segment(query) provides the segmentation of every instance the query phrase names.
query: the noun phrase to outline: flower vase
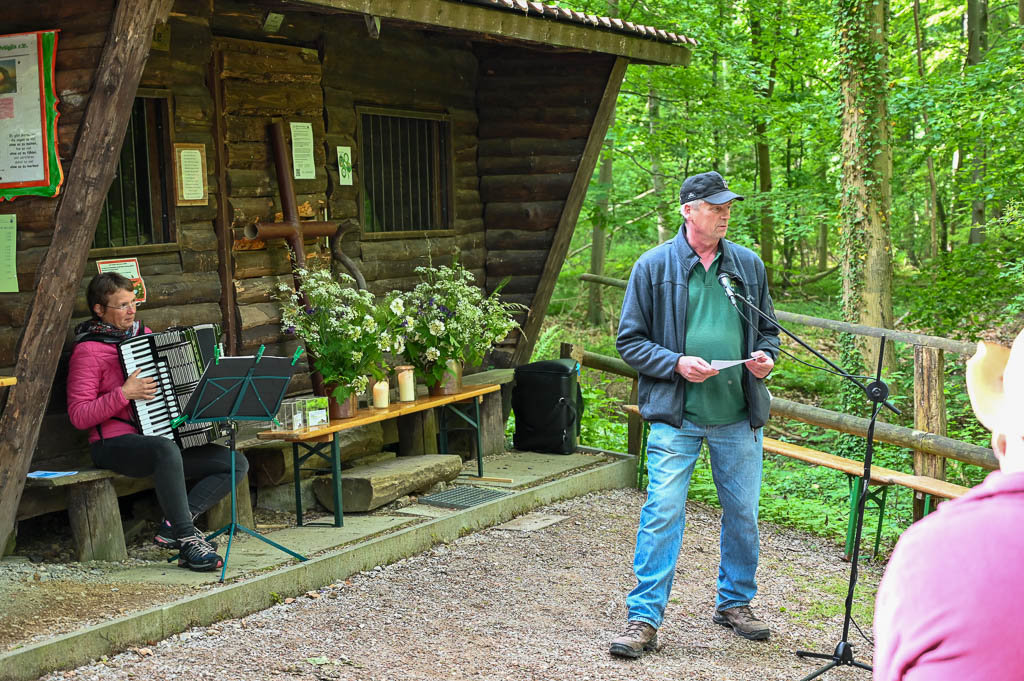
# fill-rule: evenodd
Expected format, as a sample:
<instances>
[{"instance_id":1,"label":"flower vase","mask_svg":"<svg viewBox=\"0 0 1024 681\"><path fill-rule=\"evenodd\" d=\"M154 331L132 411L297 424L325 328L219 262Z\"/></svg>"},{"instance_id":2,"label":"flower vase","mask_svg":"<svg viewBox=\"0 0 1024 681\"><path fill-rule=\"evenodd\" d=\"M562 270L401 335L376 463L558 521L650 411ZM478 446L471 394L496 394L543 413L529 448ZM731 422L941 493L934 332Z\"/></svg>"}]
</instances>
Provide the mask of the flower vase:
<instances>
[{"instance_id":1,"label":"flower vase","mask_svg":"<svg viewBox=\"0 0 1024 681\"><path fill-rule=\"evenodd\" d=\"M461 361L451 359L446 361L446 370L441 380L435 384L428 386L429 395L434 396L439 396L455 394L462 390L462 382L463 366Z\"/></svg>"},{"instance_id":2,"label":"flower vase","mask_svg":"<svg viewBox=\"0 0 1024 681\"><path fill-rule=\"evenodd\" d=\"M345 419L354 417L358 408L358 395L354 390L346 399L339 401L334 396L334 386L328 385L328 396L329 416L331 420Z\"/></svg>"}]
</instances>

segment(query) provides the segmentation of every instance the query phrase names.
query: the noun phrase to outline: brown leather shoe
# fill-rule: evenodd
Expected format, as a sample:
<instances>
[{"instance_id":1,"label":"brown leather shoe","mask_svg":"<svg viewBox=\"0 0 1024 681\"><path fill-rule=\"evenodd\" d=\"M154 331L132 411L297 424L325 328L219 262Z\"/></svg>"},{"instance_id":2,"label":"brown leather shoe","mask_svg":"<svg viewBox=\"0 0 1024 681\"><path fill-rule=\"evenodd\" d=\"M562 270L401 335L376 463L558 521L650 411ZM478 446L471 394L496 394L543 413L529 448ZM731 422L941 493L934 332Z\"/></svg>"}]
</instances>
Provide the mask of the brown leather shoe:
<instances>
[{"instance_id":1,"label":"brown leather shoe","mask_svg":"<svg viewBox=\"0 0 1024 681\"><path fill-rule=\"evenodd\" d=\"M713 622L733 629L734 633L749 640L765 640L769 638L770 631L766 623L758 619L748 605L744 605L714 612Z\"/></svg>"},{"instance_id":2,"label":"brown leather shoe","mask_svg":"<svg viewBox=\"0 0 1024 681\"><path fill-rule=\"evenodd\" d=\"M616 656L630 658L639 658L645 651L658 650L657 635L657 629L645 622L634 620L628 622L625 632L610 642L610 653Z\"/></svg>"}]
</instances>

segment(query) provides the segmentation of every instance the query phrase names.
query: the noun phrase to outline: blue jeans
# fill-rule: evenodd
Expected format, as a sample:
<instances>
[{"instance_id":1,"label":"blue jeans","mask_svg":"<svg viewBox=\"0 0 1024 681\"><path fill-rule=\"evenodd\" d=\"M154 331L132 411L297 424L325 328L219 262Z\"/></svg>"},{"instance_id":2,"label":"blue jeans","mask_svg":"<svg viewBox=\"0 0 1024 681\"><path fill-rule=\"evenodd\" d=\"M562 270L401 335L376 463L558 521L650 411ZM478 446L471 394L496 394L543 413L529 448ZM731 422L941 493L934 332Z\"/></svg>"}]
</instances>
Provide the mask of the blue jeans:
<instances>
[{"instance_id":1,"label":"blue jeans","mask_svg":"<svg viewBox=\"0 0 1024 681\"><path fill-rule=\"evenodd\" d=\"M763 462L762 429L752 429L746 420L728 425L700 426L685 420L680 428L657 422L652 423L647 445L649 482L646 502L641 511L633 568L639 583L627 597L628 619L646 622L656 628L660 627L671 589L685 524L685 504L691 478L703 440L708 442L712 472L722 510L719 569L716 608L720 610L749 604L756 593L755 575L759 551L758 508Z\"/></svg>"}]
</instances>

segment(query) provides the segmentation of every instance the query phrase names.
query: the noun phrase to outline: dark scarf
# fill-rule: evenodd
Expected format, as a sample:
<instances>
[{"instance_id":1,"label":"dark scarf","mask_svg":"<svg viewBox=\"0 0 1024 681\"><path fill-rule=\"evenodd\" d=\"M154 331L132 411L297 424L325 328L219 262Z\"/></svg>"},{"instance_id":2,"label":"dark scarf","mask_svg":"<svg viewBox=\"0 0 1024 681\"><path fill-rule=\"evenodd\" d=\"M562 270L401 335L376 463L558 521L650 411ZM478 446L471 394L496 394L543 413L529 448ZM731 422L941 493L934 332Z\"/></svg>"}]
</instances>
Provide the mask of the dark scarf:
<instances>
[{"instance_id":1,"label":"dark scarf","mask_svg":"<svg viewBox=\"0 0 1024 681\"><path fill-rule=\"evenodd\" d=\"M74 328L74 343L86 341L97 341L111 343L119 343L138 334L141 327L137 320L128 330L122 330L104 321L94 318L82 322Z\"/></svg>"}]
</instances>

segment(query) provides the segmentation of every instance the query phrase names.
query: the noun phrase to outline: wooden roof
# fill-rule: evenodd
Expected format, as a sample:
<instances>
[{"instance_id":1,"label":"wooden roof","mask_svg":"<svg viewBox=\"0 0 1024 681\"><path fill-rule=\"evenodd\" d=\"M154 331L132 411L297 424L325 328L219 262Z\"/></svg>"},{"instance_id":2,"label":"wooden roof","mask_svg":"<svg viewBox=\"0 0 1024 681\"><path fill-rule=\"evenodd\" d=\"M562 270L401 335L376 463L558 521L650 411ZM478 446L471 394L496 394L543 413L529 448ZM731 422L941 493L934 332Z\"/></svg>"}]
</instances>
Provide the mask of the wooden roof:
<instances>
[{"instance_id":1,"label":"wooden roof","mask_svg":"<svg viewBox=\"0 0 1024 681\"><path fill-rule=\"evenodd\" d=\"M505 39L622 56L634 62L670 65L687 65L690 59L690 47L697 44L694 39L674 33L613 18L590 15L536 2L521 0L291 0L288 4L326 10L361 13L365 15L444 29L461 30Z\"/></svg>"},{"instance_id":2,"label":"wooden roof","mask_svg":"<svg viewBox=\"0 0 1024 681\"><path fill-rule=\"evenodd\" d=\"M524 0L455 0L461 2L499 8L560 21L566 21L622 33L639 35L649 39L669 43L677 43L697 46L697 40L686 36L647 25L637 24L616 18L588 14L552 5Z\"/></svg>"}]
</instances>

